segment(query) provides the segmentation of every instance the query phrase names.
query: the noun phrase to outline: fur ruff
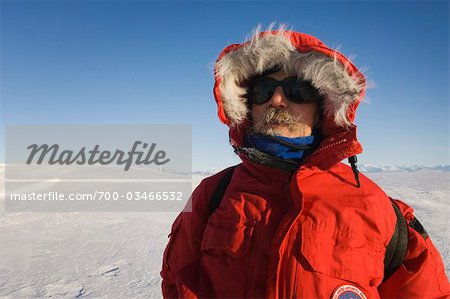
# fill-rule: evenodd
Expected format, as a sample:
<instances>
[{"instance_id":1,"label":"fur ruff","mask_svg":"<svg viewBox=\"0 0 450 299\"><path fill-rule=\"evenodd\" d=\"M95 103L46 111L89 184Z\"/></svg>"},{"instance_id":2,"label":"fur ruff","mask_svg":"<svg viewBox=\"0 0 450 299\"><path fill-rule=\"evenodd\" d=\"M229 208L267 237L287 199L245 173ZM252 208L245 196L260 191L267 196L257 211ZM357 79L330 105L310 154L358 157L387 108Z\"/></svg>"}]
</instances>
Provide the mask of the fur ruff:
<instances>
[{"instance_id":1,"label":"fur ruff","mask_svg":"<svg viewBox=\"0 0 450 299\"><path fill-rule=\"evenodd\" d=\"M232 126L238 126L247 118L249 111L245 97L246 89L239 84L250 78L276 66L281 66L282 69L291 74L295 74L305 80L309 80L324 98L323 110L326 115L334 118L334 123L339 127L348 127L352 123L346 114L350 105L357 101L365 85L364 79L359 76L350 76L346 70L347 66L342 64L336 57L330 57L318 52L299 53L291 42L289 36L290 32L282 25L280 29L269 34L261 35L258 27L249 41L243 46L226 54L216 63L215 68L216 75L222 79L219 87L224 111Z\"/></svg>"}]
</instances>

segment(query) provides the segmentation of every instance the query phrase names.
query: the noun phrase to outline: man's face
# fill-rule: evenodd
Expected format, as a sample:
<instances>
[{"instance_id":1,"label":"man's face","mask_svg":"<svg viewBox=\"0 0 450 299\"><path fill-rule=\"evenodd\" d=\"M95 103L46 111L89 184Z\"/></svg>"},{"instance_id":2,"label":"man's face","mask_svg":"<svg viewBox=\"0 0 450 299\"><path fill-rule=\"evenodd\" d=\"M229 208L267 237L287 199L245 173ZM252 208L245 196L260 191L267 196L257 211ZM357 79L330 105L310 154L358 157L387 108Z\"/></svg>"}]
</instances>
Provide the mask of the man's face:
<instances>
[{"instance_id":1,"label":"man's face","mask_svg":"<svg viewBox=\"0 0 450 299\"><path fill-rule=\"evenodd\" d=\"M304 104L298 104L289 101L286 97L281 86L278 86L270 100L262 104L252 104L253 132L269 135L275 135L287 137L295 137L310 136L313 128L319 119L318 110L318 106L316 102ZM290 75L284 71L279 71L266 76L281 81Z\"/></svg>"}]
</instances>

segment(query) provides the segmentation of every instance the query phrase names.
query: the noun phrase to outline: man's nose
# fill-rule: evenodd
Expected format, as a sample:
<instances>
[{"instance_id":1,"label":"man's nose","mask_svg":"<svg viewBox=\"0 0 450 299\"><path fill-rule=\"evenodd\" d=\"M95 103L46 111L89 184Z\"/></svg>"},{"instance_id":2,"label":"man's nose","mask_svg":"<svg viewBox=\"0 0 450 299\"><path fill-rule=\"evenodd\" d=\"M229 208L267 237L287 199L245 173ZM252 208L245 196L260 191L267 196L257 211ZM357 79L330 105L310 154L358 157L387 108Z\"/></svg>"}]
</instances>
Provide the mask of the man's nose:
<instances>
[{"instance_id":1,"label":"man's nose","mask_svg":"<svg viewBox=\"0 0 450 299\"><path fill-rule=\"evenodd\" d=\"M286 107L287 105L287 100L282 87L280 86L278 86L275 90L275 91L268 103L269 103L270 106L275 107Z\"/></svg>"}]
</instances>

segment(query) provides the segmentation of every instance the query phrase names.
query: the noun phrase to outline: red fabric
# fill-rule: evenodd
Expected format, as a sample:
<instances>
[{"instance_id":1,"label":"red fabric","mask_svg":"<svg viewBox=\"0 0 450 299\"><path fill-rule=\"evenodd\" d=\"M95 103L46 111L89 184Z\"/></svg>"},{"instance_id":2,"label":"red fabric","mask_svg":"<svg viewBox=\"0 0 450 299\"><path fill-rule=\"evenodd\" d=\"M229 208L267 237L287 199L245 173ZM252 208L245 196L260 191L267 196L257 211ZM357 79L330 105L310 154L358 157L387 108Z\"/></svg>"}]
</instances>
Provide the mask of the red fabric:
<instances>
[{"instance_id":1,"label":"red fabric","mask_svg":"<svg viewBox=\"0 0 450 299\"><path fill-rule=\"evenodd\" d=\"M245 155L240 155L244 163L235 169L232 179L217 210L210 216L207 206L224 171L203 180L191 196L192 212L182 212L173 224L169 242L164 253L161 275L163 296L169 298L330 298L340 286L349 285L357 288L368 298L450 298L450 292L441 257L428 237L426 241L415 230L409 229L409 245L404 264L386 282L382 283L385 250L395 228L396 217L389 198L379 187L364 175L360 174L361 187L357 188L354 175L350 167L339 162L363 151L356 137L356 125L346 129L336 127L330 119L325 119L324 138L316 151L309 155L300 168L292 174L281 170L250 162ZM331 50L318 40L308 35L296 33L290 36L299 51L318 51L331 56L335 54L344 63L349 61L342 55ZM233 146L242 146L248 121L241 126L230 128L230 139ZM230 124L222 108L218 87L220 79L216 77L214 91L221 121ZM403 203L398 203L409 222L413 216L413 210ZM353 121L359 100L347 111ZM359 74L358 69L348 62L348 74ZM243 45L231 45L222 52L221 56Z\"/></svg>"},{"instance_id":2,"label":"red fabric","mask_svg":"<svg viewBox=\"0 0 450 299\"><path fill-rule=\"evenodd\" d=\"M348 166L338 163L326 171L313 167L304 166L291 177L285 172L245 161L235 172L221 204L213 215L208 216L208 203L223 172L206 179L198 186L192 196L193 212L181 213L173 225L171 238L166 250L162 274L163 280L163 293L165 298L203 298L207 297L228 298L330 298L334 290L342 284L351 284L358 288L369 298L446 298L450 293L441 258L429 238L425 241L418 233L410 228L409 247L404 263L389 280L382 284L385 248L392 235L396 219L388 197L380 188L361 174L361 188L356 188L353 173ZM402 208L408 220L412 219L412 209L403 204Z\"/></svg>"}]
</instances>

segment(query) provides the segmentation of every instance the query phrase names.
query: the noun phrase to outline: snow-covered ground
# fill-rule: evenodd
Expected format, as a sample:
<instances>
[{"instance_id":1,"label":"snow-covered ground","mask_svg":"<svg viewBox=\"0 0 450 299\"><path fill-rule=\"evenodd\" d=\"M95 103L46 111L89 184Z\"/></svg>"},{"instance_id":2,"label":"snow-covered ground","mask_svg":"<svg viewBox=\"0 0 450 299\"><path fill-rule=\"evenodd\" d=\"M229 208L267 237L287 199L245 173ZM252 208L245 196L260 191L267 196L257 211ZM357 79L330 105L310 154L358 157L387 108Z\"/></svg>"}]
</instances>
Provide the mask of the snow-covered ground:
<instances>
[{"instance_id":1,"label":"snow-covered ground","mask_svg":"<svg viewBox=\"0 0 450 299\"><path fill-rule=\"evenodd\" d=\"M0 298L58 297L71 298L77 297L148 298L160 298L160 270L162 253L166 244L170 225L176 215L172 213L5 213L1 207L0 214ZM403 199L414 207L417 215L440 251L445 263L447 274L450 274L450 235L447 218L450 213L449 201L450 195L450 172L421 169L417 171L405 172L380 172L367 174L382 187L392 197ZM193 174L193 186L197 185L206 174ZM4 181L0 182L0 205L4 199Z\"/></svg>"}]
</instances>

